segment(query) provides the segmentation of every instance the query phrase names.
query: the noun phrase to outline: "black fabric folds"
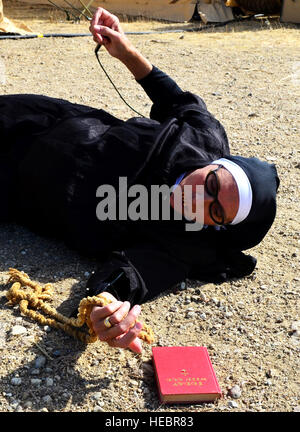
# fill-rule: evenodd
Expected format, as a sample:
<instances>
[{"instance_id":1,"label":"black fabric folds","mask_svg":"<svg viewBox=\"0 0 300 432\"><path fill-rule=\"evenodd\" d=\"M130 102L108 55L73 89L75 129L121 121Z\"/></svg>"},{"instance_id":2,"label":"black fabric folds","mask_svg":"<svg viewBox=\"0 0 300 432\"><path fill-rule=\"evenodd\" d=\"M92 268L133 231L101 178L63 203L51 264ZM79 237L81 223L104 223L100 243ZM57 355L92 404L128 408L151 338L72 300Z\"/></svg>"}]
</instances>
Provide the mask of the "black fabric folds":
<instances>
[{"instance_id":1,"label":"black fabric folds","mask_svg":"<svg viewBox=\"0 0 300 432\"><path fill-rule=\"evenodd\" d=\"M231 158L225 130L209 111L201 98L189 92L184 92L171 78L154 66L152 72L139 83L153 102L149 118L133 118L123 121L102 110L40 95L20 95L0 96L0 196L3 207L0 214L0 222L15 221L45 235L54 235L64 240L70 247L99 260L99 267L87 283L88 293L98 293L107 289L117 298L135 303L147 301L186 278L196 277L205 280L224 280L229 277L241 277L251 273L257 261L241 252L258 244L266 234L275 217L276 176L275 167L244 159L240 162L251 179L255 191L253 207L245 223L219 230L212 226L197 232L185 231L185 221L117 220L100 221L95 212L100 199L96 195L97 187L106 184L114 186L118 192L119 177L126 177L129 186L140 183L150 190L152 184L172 186L182 173L204 166L221 157ZM262 181L271 194L269 200L260 188ZM122 274L115 284L106 285Z\"/></svg>"}]
</instances>

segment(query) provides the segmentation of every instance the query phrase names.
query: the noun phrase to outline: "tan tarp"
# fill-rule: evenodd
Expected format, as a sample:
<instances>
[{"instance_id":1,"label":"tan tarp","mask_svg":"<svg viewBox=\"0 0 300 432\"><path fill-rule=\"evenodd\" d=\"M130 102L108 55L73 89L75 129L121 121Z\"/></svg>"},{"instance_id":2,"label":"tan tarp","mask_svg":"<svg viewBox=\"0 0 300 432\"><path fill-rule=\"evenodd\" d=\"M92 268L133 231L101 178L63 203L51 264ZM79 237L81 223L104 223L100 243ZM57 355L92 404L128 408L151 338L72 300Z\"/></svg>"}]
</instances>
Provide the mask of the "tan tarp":
<instances>
[{"instance_id":1,"label":"tan tarp","mask_svg":"<svg viewBox=\"0 0 300 432\"><path fill-rule=\"evenodd\" d=\"M300 0L284 0L282 9L281 18L281 22L300 23ZM300 68L300 63L299 66Z\"/></svg>"},{"instance_id":2,"label":"tan tarp","mask_svg":"<svg viewBox=\"0 0 300 432\"><path fill-rule=\"evenodd\" d=\"M192 18L197 0L102 0L104 1L94 0L90 7L94 10L95 8L100 6L108 10L113 13L134 16L141 16L156 19L162 19L177 22L181 22L188 21ZM47 0L19 0L31 4L44 4L51 5ZM65 1L61 0L53 0L53 2L59 6L69 9L69 7ZM82 5L79 0L67 0L73 5L83 11ZM88 0L81 0L86 6L91 2Z\"/></svg>"},{"instance_id":3,"label":"tan tarp","mask_svg":"<svg viewBox=\"0 0 300 432\"><path fill-rule=\"evenodd\" d=\"M199 14L201 18L204 23L223 22L235 20L231 9L225 6L224 0L199 0L197 5Z\"/></svg>"},{"instance_id":4,"label":"tan tarp","mask_svg":"<svg viewBox=\"0 0 300 432\"><path fill-rule=\"evenodd\" d=\"M18 22L16 23L10 20L6 17L4 16L2 0L0 0L0 32L22 34L20 35L31 33L31 29L27 27L24 23L20 23Z\"/></svg>"}]
</instances>

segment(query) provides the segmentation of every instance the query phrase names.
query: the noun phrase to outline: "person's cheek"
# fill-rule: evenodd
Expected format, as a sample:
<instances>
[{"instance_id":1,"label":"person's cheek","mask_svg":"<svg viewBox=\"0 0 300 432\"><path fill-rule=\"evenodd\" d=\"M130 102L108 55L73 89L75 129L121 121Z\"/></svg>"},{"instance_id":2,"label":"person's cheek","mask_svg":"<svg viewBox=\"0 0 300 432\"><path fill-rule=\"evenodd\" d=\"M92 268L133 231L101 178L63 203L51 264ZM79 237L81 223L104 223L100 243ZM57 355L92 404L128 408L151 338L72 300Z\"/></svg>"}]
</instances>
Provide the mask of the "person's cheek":
<instances>
[{"instance_id":1,"label":"person's cheek","mask_svg":"<svg viewBox=\"0 0 300 432\"><path fill-rule=\"evenodd\" d=\"M210 197L205 193L204 194L204 224L207 225L214 225L214 223L211 218L210 216L209 207L212 200L212 199L208 198Z\"/></svg>"}]
</instances>

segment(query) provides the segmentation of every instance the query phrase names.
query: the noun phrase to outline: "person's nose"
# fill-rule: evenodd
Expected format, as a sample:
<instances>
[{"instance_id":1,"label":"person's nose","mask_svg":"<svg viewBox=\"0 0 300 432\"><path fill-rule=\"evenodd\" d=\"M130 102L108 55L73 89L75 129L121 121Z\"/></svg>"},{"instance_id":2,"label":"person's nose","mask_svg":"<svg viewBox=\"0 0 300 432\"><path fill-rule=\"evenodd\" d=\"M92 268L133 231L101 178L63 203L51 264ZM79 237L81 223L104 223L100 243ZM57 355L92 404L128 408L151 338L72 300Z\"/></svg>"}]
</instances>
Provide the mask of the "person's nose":
<instances>
[{"instance_id":1,"label":"person's nose","mask_svg":"<svg viewBox=\"0 0 300 432\"><path fill-rule=\"evenodd\" d=\"M204 190L204 203L207 205L209 205L214 199L210 194L205 191L207 190Z\"/></svg>"}]
</instances>

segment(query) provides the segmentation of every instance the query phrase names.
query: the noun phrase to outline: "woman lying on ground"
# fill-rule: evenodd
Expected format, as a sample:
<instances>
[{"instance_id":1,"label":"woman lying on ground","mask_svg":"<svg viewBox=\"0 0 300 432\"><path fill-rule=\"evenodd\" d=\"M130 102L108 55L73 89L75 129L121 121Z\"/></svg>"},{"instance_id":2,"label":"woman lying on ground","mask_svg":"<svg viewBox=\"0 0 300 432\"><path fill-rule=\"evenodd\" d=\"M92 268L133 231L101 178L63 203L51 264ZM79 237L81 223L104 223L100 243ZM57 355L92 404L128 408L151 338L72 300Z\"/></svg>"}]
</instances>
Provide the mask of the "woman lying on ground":
<instances>
[{"instance_id":1,"label":"woman lying on ground","mask_svg":"<svg viewBox=\"0 0 300 432\"><path fill-rule=\"evenodd\" d=\"M58 99L35 95L12 95L0 97L0 190L2 206L0 220L20 223L39 233L63 238L69 246L99 259L100 265L88 282L85 295L95 295L102 292L113 301L107 307L94 307L90 317L99 339L114 347L130 348L137 353L143 349L137 336L141 328L138 318L141 304L187 278L221 282L233 277L244 277L255 269L256 259L241 252L260 243L274 222L276 208L276 194L279 183L275 166L254 158L231 156L226 134L222 125L209 113L203 100L192 93L182 91L174 81L152 64L133 46L124 33L116 16L98 7L89 28L95 41L126 66L153 102L149 119L136 117L123 121L104 111ZM152 198L155 185L168 187L164 197L169 212L166 218ZM201 217L197 217L199 198L201 202ZM139 192L144 195L142 201L136 198Z\"/></svg>"}]
</instances>

